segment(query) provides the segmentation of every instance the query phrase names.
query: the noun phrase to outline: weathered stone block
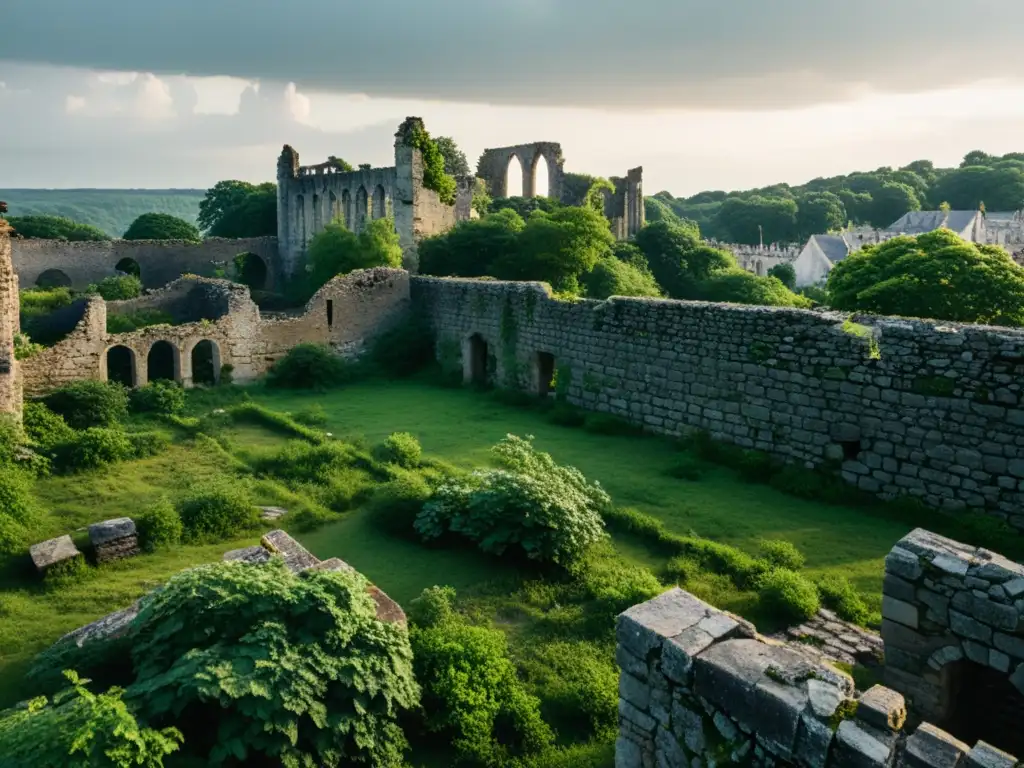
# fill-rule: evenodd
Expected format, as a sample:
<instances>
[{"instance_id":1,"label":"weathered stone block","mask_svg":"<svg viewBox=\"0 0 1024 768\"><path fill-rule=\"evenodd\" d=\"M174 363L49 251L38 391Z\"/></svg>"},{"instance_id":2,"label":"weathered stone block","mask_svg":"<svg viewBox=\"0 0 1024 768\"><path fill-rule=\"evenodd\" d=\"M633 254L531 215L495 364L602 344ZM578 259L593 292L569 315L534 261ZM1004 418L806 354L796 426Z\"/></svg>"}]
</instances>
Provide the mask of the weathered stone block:
<instances>
[{"instance_id":1,"label":"weathered stone block","mask_svg":"<svg viewBox=\"0 0 1024 768\"><path fill-rule=\"evenodd\" d=\"M621 672L619 679L619 694L621 698L632 704L641 710L647 710L650 699L650 689L646 683L638 679L627 673Z\"/></svg>"},{"instance_id":2,"label":"weathered stone block","mask_svg":"<svg viewBox=\"0 0 1024 768\"><path fill-rule=\"evenodd\" d=\"M136 536L136 527L134 521L126 516L89 525L88 530L90 542L93 547L98 547L116 540L131 536Z\"/></svg>"},{"instance_id":3,"label":"weathered stone block","mask_svg":"<svg viewBox=\"0 0 1024 768\"><path fill-rule=\"evenodd\" d=\"M980 621L994 628L1010 632L1016 631L1020 622L1020 616L1015 606L997 603L987 598L975 597L972 604L971 614Z\"/></svg>"},{"instance_id":4,"label":"weathered stone block","mask_svg":"<svg viewBox=\"0 0 1024 768\"><path fill-rule=\"evenodd\" d=\"M886 571L909 581L915 581L923 575L923 568L919 558L915 553L897 546L892 549L886 557L885 562Z\"/></svg>"},{"instance_id":5,"label":"weathered stone block","mask_svg":"<svg viewBox=\"0 0 1024 768\"><path fill-rule=\"evenodd\" d=\"M1014 768L1018 761L1012 756L982 741L978 741L968 753L965 762L965 768Z\"/></svg>"},{"instance_id":6,"label":"weathered stone block","mask_svg":"<svg viewBox=\"0 0 1024 768\"><path fill-rule=\"evenodd\" d=\"M832 753L833 757L831 768L886 768L891 764L892 745L882 740L875 734L853 720L844 720L839 726L835 734Z\"/></svg>"},{"instance_id":7,"label":"weathered stone block","mask_svg":"<svg viewBox=\"0 0 1024 768\"><path fill-rule=\"evenodd\" d=\"M905 699L903 695L889 688L879 685L875 685L860 697L857 710L857 719L869 725L886 730L897 731L901 729L906 719L907 712Z\"/></svg>"},{"instance_id":8,"label":"weathered stone block","mask_svg":"<svg viewBox=\"0 0 1024 768\"><path fill-rule=\"evenodd\" d=\"M274 530L264 535L261 540L261 545L273 553L282 556L288 568L294 572L302 571L320 562L317 558L283 530Z\"/></svg>"},{"instance_id":9,"label":"weathered stone block","mask_svg":"<svg viewBox=\"0 0 1024 768\"><path fill-rule=\"evenodd\" d=\"M81 552L77 548L68 534L30 546L29 552L32 562L40 573L44 573L49 569L57 565L81 556Z\"/></svg>"},{"instance_id":10,"label":"weathered stone block","mask_svg":"<svg viewBox=\"0 0 1024 768\"><path fill-rule=\"evenodd\" d=\"M621 718L631 723L644 732L652 732L657 723L653 718L620 697L618 705L618 711Z\"/></svg>"},{"instance_id":11,"label":"weathered stone block","mask_svg":"<svg viewBox=\"0 0 1024 768\"><path fill-rule=\"evenodd\" d=\"M662 650L662 667L666 676L677 683L688 685L690 681L694 658L714 643L714 637L696 625L685 630L678 635L665 641Z\"/></svg>"},{"instance_id":12,"label":"weathered stone block","mask_svg":"<svg viewBox=\"0 0 1024 768\"><path fill-rule=\"evenodd\" d=\"M240 561L252 564L258 564L266 562L270 560L272 555L266 548L257 545L249 547L227 551L221 558L225 561Z\"/></svg>"},{"instance_id":13,"label":"weathered stone block","mask_svg":"<svg viewBox=\"0 0 1024 768\"><path fill-rule=\"evenodd\" d=\"M829 752L834 736L832 729L827 723L822 722L806 712L801 715L795 757L800 765L824 768L827 764Z\"/></svg>"},{"instance_id":14,"label":"weathered stone block","mask_svg":"<svg viewBox=\"0 0 1024 768\"><path fill-rule=\"evenodd\" d=\"M708 605L678 588L674 588L647 602L632 607L618 616L617 624L617 639L628 651L645 660L649 652L662 644L663 640L676 636L705 618L711 609Z\"/></svg>"},{"instance_id":15,"label":"weathered stone block","mask_svg":"<svg viewBox=\"0 0 1024 768\"><path fill-rule=\"evenodd\" d=\"M888 595L883 595L882 606L882 614L883 618L892 620L914 629L918 628L919 624L918 608L913 604L899 600Z\"/></svg>"},{"instance_id":16,"label":"weathered stone block","mask_svg":"<svg viewBox=\"0 0 1024 768\"><path fill-rule=\"evenodd\" d=\"M950 610L950 626L953 632L963 637L979 641L985 643L990 643L992 636L992 629L976 620L970 617L956 611Z\"/></svg>"},{"instance_id":17,"label":"weathered stone block","mask_svg":"<svg viewBox=\"0 0 1024 768\"><path fill-rule=\"evenodd\" d=\"M677 702L673 704L671 721L672 725L672 730L676 738L684 743L689 751L697 755L702 755L706 747L703 718L701 714L686 707Z\"/></svg>"},{"instance_id":18,"label":"weathered stone block","mask_svg":"<svg viewBox=\"0 0 1024 768\"><path fill-rule=\"evenodd\" d=\"M903 757L906 765L912 768L956 768L961 759L969 752L970 747L944 731L929 723L922 723L907 740Z\"/></svg>"}]
</instances>

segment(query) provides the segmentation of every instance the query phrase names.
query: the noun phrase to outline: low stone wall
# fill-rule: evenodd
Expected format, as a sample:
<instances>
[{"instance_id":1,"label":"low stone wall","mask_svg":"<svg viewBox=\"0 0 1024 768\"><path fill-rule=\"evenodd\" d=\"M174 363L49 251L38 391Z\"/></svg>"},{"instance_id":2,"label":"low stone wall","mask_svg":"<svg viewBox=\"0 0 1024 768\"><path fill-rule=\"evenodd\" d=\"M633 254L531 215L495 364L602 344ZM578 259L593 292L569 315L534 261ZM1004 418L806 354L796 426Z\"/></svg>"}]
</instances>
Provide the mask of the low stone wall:
<instances>
[{"instance_id":1,"label":"low stone wall","mask_svg":"<svg viewBox=\"0 0 1024 768\"><path fill-rule=\"evenodd\" d=\"M462 366L465 377L547 394L554 370L559 390L570 403L626 418L652 431L676 436L700 428L716 438L807 466L835 465L850 484L886 498L908 495L949 510L985 510L1024 530L1024 330L864 316L858 317L805 310L646 299L565 302L552 299L541 284L417 277L412 280L413 301L426 312L435 330L441 359Z\"/></svg>"},{"instance_id":2,"label":"low stone wall","mask_svg":"<svg viewBox=\"0 0 1024 768\"><path fill-rule=\"evenodd\" d=\"M711 607L677 587L624 613L618 618L616 658L620 667L619 736L616 745L616 768L696 768L743 762L758 766L799 765L809 768L859 768L901 766L920 768L954 768L959 765L992 768L1013 768L1016 759L980 741L974 748L933 726L925 723L908 736L903 730L907 710L901 694L877 685L855 699L853 681L836 669L758 636L751 624Z\"/></svg>"}]
</instances>

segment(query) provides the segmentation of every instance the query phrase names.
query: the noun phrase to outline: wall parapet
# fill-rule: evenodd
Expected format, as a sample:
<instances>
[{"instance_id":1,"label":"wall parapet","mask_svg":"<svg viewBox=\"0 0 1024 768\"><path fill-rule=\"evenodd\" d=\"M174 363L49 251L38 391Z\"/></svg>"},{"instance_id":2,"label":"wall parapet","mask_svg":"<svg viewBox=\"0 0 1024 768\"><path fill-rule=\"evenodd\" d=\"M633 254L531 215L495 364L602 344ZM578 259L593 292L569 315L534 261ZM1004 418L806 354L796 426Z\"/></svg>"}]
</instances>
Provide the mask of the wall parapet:
<instances>
[{"instance_id":1,"label":"wall parapet","mask_svg":"<svg viewBox=\"0 0 1024 768\"><path fill-rule=\"evenodd\" d=\"M1024 531L1024 330L798 309L617 297L602 301L559 302L540 284L414 276L411 295L432 322L440 349L459 350L466 378L471 375L466 344L473 338L489 361L485 376L492 384L529 390L537 386L538 354L555 367L561 392L570 404L623 417L651 431L676 436L704 429L714 438L809 467L835 468L849 484L883 498L911 496L948 511L988 511Z\"/></svg>"},{"instance_id":2,"label":"wall parapet","mask_svg":"<svg viewBox=\"0 0 1024 768\"><path fill-rule=\"evenodd\" d=\"M1014 768L1017 759L982 741L972 747L929 723L908 734L904 731L907 711L901 694L879 685L856 697L852 679L836 669L758 635L750 623L712 607L676 587L647 602L628 609L618 617L616 658L620 669L619 700L619 734L616 746L616 768L686 768L744 762L759 766L798 765L808 768L886 768L897 765L919 768L954 768L959 765Z\"/></svg>"}]
</instances>

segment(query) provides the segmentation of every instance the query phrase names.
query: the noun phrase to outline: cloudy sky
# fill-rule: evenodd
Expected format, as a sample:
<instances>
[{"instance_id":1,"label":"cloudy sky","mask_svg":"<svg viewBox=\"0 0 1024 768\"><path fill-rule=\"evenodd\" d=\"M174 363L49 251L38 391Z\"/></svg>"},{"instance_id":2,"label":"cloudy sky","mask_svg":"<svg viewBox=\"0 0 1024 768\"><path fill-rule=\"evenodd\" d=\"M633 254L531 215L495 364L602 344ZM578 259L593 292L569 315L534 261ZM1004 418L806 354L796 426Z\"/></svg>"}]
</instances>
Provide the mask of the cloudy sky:
<instances>
[{"instance_id":1,"label":"cloudy sky","mask_svg":"<svg viewBox=\"0 0 1024 768\"><path fill-rule=\"evenodd\" d=\"M422 115L433 135L453 135L473 163L484 148L543 140L562 142L567 170L612 176L642 164L648 195L663 188L681 196L705 189L733 189L901 164L923 157L951 165L972 148L995 153L1024 150L1024 0L669 0L372 0L3 0L0 10L0 187L206 187L220 179L271 180L282 143L292 143L306 164L337 154L353 163L391 164L394 129L406 115Z\"/></svg>"}]
</instances>

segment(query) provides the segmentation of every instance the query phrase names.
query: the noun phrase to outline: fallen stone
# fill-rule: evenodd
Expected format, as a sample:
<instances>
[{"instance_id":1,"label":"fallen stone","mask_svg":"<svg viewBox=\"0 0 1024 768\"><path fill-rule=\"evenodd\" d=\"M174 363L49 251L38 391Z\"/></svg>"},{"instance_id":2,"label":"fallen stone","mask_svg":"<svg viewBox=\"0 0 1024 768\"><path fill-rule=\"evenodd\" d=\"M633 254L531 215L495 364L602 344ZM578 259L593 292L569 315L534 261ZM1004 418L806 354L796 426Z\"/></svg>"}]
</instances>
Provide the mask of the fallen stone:
<instances>
[{"instance_id":1,"label":"fallen stone","mask_svg":"<svg viewBox=\"0 0 1024 768\"><path fill-rule=\"evenodd\" d=\"M93 547L98 547L118 539L136 536L136 527L134 521L127 517L123 517L92 524L88 528L90 542Z\"/></svg>"},{"instance_id":2,"label":"fallen stone","mask_svg":"<svg viewBox=\"0 0 1024 768\"><path fill-rule=\"evenodd\" d=\"M1018 761L1011 755L990 745L983 741L978 741L972 749L967 754L965 764L966 768L1014 768Z\"/></svg>"},{"instance_id":3,"label":"fallen stone","mask_svg":"<svg viewBox=\"0 0 1024 768\"><path fill-rule=\"evenodd\" d=\"M905 764L911 768L956 768L961 759L970 749L968 745L956 739L946 732L929 723L922 723L912 735L907 738L904 756Z\"/></svg>"},{"instance_id":4,"label":"fallen stone","mask_svg":"<svg viewBox=\"0 0 1024 768\"><path fill-rule=\"evenodd\" d=\"M275 506L259 506L260 514L260 518L265 521L274 521L287 514L287 510L283 508Z\"/></svg>"},{"instance_id":5,"label":"fallen stone","mask_svg":"<svg viewBox=\"0 0 1024 768\"><path fill-rule=\"evenodd\" d=\"M880 685L875 685L863 694L859 700L856 717L860 721L875 727L891 731L899 731L905 722L907 713L905 700L902 694Z\"/></svg>"},{"instance_id":6,"label":"fallen stone","mask_svg":"<svg viewBox=\"0 0 1024 768\"><path fill-rule=\"evenodd\" d=\"M54 566L81 556L81 552L77 548L69 535L65 535L30 546L30 556L34 565L41 574Z\"/></svg>"},{"instance_id":7,"label":"fallen stone","mask_svg":"<svg viewBox=\"0 0 1024 768\"><path fill-rule=\"evenodd\" d=\"M224 553L223 559L229 561L236 560L245 563L249 563L256 565L267 562L272 556L265 547L255 546L238 549L231 549Z\"/></svg>"}]
</instances>

